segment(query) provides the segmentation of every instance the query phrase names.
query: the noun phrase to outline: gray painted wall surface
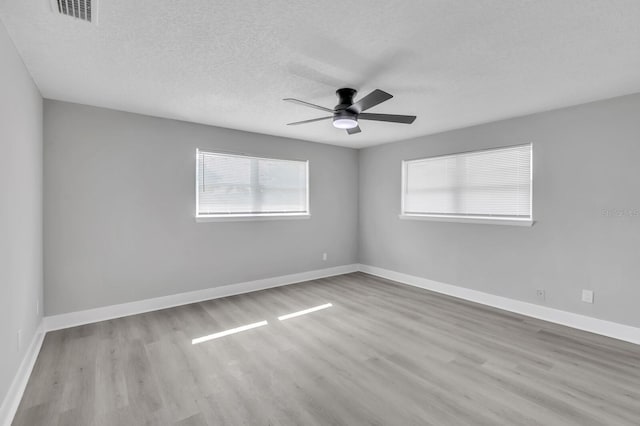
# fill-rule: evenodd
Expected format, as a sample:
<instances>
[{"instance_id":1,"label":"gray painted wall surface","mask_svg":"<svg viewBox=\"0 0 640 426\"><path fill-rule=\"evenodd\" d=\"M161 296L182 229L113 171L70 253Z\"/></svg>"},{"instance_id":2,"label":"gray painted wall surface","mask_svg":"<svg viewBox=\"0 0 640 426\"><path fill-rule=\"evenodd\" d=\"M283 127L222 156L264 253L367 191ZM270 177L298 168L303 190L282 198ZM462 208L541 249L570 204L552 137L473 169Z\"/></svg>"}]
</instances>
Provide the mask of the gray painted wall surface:
<instances>
[{"instance_id":1,"label":"gray painted wall surface","mask_svg":"<svg viewBox=\"0 0 640 426\"><path fill-rule=\"evenodd\" d=\"M45 314L50 315L271 277L357 262L357 150L254 134L67 103L45 100L44 111L45 155ZM310 220L294 220L195 223L195 148L245 153L252 155L310 160ZM328 261L322 262L322 252L328 252Z\"/></svg>"},{"instance_id":2,"label":"gray painted wall surface","mask_svg":"<svg viewBox=\"0 0 640 426\"><path fill-rule=\"evenodd\" d=\"M519 300L536 303L535 289L546 289L546 306L640 327L640 107L640 94L570 108L487 124L406 141L360 150L360 212L359 255L362 263ZM533 227L400 220L401 160L524 143L533 142L534 168ZM595 303L591 305L580 302L581 288L595 291ZM619 216L602 214L615 209L632 210Z\"/></svg>"},{"instance_id":3,"label":"gray painted wall surface","mask_svg":"<svg viewBox=\"0 0 640 426\"><path fill-rule=\"evenodd\" d=\"M29 345L33 338L41 316L36 314L36 302L42 300L42 99L6 31L4 25L0 22L0 101L0 343L0 402L3 400ZM17 330L22 330L22 346L18 352Z\"/></svg>"}]
</instances>

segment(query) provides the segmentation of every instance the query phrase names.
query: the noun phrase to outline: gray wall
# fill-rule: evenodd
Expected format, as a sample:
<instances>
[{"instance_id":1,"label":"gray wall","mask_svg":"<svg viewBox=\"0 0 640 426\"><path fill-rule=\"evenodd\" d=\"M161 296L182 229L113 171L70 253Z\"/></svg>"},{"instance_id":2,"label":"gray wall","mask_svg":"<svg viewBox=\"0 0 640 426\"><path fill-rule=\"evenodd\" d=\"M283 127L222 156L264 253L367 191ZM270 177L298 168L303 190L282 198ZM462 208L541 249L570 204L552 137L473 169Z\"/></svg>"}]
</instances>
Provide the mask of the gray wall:
<instances>
[{"instance_id":1,"label":"gray wall","mask_svg":"<svg viewBox=\"0 0 640 426\"><path fill-rule=\"evenodd\" d=\"M2 23L0 22L0 98L0 341L2 345L0 352L0 403L3 399L34 335L41 316L36 314L36 304L42 301L42 98L16 51ZM22 346L18 352L17 330L22 330Z\"/></svg>"},{"instance_id":2,"label":"gray wall","mask_svg":"<svg viewBox=\"0 0 640 426\"><path fill-rule=\"evenodd\" d=\"M353 263L357 262L357 150L249 133L54 101L46 100L44 106L45 162L45 306L47 315L57 314L258 279ZM246 153L252 155L310 160L310 219L262 221L196 223L194 219L195 201L195 148ZM328 252L328 261L322 261L322 252Z\"/></svg>"},{"instance_id":3,"label":"gray wall","mask_svg":"<svg viewBox=\"0 0 640 426\"><path fill-rule=\"evenodd\" d=\"M360 150L360 212L359 255L362 263L536 304L535 288L546 289L546 306L640 327L640 94L488 124ZM533 142L534 168L533 227L400 220L401 160L524 143ZM581 289L594 289L595 303L591 306L580 301ZM629 209L633 211L607 216L602 210Z\"/></svg>"}]
</instances>

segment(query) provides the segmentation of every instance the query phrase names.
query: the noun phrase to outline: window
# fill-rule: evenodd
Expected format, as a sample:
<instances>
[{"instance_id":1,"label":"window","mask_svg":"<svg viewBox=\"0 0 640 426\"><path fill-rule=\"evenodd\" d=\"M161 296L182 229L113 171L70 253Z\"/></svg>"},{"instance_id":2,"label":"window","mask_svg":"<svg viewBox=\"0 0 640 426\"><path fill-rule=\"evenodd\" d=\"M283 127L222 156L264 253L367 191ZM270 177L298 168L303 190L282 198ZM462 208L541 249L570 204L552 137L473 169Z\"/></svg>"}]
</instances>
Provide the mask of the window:
<instances>
[{"instance_id":1,"label":"window","mask_svg":"<svg viewBox=\"0 0 640 426\"><path fill-rule=\"evenodd\" d=\"M291 216L309 216L308 189L308 162L254 157L239 155L205 152L197 150L197 163L196 216L204 218L245 218Z\"/></svg>"},{"instance_id":2,"label":"window","mask_svg":"<svg viewBox=\"0 0 640 426\"><path fill-rule=\"evenodd\" d=\"M532 225L532 144L464 153L415 160L403 161L402 217L474 222L487 222Z\"/></svg>"}]
</instances>

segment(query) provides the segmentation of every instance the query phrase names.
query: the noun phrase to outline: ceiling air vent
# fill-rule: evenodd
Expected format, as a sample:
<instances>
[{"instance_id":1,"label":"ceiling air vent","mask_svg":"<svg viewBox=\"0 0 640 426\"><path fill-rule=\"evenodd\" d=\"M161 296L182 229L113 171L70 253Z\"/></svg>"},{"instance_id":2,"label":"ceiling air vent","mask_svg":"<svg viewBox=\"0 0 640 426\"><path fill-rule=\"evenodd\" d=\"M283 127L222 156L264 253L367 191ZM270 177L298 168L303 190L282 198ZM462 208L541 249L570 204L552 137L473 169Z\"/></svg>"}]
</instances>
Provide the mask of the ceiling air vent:
<instances>
[{"instance_id":1,"label":"ceiling air vent","mask_svg":"<svg viewBox=\"0 0 640 426\"><path fill-rule=\"evenodd\" d=\"M95 7L96 0L52 0L52 7L60 13L60 14L65 15L89 22L95 22L96 14Z\"/></svg>"}]
</instances>

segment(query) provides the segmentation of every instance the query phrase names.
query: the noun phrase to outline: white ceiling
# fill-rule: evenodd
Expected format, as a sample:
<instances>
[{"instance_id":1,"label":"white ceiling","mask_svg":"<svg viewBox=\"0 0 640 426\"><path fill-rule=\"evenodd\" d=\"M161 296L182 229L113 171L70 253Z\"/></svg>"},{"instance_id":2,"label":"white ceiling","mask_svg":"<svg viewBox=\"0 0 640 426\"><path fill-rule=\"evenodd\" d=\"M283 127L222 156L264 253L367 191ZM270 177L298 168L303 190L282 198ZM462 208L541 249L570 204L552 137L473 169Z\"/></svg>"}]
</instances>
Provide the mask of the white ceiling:
<instances>
[{"instance_id":1,"label":"white ceiling","mask_svg":"<svg viewBox=\"0 0 640 426\"><path fill-rule=\"evenodd\" d=\"M640 0L509 0L497 1L353 0L348 2L299 0L242 1L184 0L98 0L99 24L93 25L54 13L48 0L0 0L0 15L44 97L250 131L354 147L362 147L640 91ZM377 87L396 96L369 111L374 112L418 115L414 125L361 122L362 133L350 136L324 121L301 126L285 126L289 122L321 117L323 112L283 102L283 97L293 97L330 107L336 105L335 89L345 86L357 88L362 96Z\"/></svg>"}]
</instances>

